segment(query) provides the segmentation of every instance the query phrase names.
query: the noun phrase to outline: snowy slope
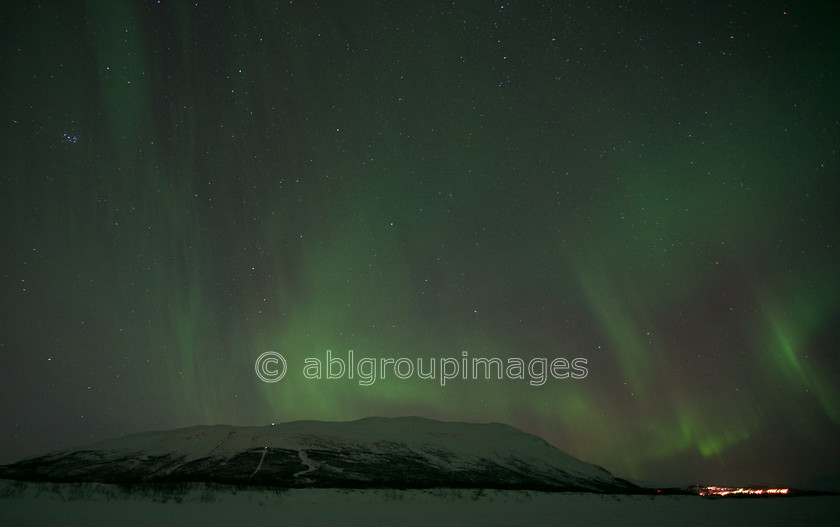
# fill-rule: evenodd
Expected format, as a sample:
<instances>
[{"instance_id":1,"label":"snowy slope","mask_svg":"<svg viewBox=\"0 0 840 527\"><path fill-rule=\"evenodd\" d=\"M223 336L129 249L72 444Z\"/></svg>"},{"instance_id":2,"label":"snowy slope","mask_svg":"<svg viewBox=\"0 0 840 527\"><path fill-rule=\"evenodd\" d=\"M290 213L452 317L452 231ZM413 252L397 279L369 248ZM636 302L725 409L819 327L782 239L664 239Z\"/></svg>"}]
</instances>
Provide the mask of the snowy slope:
<instances>
[{"instance_id":1,"label":"snowy slope","mask_svg":"<svg viewBox=\"0 0 840 527\"><path fill-rule=\"evenodd\" d=\"M137 434L29 459L0 468L0 478L51 481L145 482L190 481L270 485L294 488L320 487L353 488L379 487L394 488L467 487L609 492L634 491L634 486L601 468L574 458L538 438L506 425L443 422L414 417L400 418L371 418L350 422L299 421L263 427L203 426L175 430Z\"/></svg>"}]
</instances>

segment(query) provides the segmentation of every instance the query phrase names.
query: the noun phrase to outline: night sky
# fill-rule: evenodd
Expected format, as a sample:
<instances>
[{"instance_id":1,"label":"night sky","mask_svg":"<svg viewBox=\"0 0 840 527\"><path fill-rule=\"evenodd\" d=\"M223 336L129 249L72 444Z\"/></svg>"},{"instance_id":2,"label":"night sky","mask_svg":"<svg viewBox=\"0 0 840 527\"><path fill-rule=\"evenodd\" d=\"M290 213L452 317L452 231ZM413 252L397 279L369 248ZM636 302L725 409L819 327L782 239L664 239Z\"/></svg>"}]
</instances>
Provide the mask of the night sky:
<instances>
[{"instance_id":1,"label":"night sky","mask_svg":"<svg viewBox=\"0 0 840 527\"><path fill-rule=\"evenodd\" d=\"M840 8L836 2L491 2L487 1L163 2L15 2L0 13L0 134L0 289L0 462L130 433L203 424L261 425L298 419L349 420L370 416L418 415L447 420L509 423L620 476L656 481L803 485L821 476L840 474L840 152ZM305 359L326 357L332 355L432 361L444 358L522 358L525 378L429 379L387 377L365 387L355 379L306 379ZM535 387L528 367L534 358L586 359L586 378L549 378ZM255 373L255 360L266 350L283 354L289 369L281 382L263 383Z\"/></svg>"}]
</instances>

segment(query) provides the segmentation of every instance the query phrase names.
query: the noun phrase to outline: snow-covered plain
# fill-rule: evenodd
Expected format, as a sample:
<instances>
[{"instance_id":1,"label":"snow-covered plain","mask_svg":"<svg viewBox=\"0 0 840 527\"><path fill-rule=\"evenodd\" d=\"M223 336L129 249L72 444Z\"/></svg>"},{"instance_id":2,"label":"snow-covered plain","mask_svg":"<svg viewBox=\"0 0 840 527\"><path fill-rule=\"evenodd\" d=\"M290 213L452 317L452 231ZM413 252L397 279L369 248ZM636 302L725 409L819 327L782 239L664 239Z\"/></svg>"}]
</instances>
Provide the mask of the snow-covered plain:
<instances>
[{"instance_id":1,"label":"snow-covered plain","mask_svg":"<svg viewBox=\"0 0 840 527\"><path fill-rule=\"evenodd\" d=\"M121 527L156 525L237 525L242 526L299 525L397 525L401 527L436 525L483 526L521 525L526 526L593 526L608 525L641 526L675 525L696 526L760 525L765 526L840 525L840 496L743 499L711 499L694 496L654 496L455 489L390 490L295 489L281 491L194 484L172 488L160 487L129 490L123 487L93 483L29 483L0 480L0 525L17 526L60 525L64 526L117 525Z\"/></svg>"}]
</instances>

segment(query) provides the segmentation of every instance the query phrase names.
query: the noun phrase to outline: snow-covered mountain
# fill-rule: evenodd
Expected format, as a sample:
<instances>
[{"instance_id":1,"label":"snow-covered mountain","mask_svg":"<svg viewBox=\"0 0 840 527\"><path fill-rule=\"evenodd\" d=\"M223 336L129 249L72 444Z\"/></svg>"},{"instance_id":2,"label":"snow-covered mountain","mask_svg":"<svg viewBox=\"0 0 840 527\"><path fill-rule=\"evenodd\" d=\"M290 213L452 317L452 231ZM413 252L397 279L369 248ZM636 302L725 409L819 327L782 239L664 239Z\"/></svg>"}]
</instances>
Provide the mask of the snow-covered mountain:
<instances>
[{"instance_id":1,"label":"snow-covered mountain","mask_svg":"<svg viewBox=\"0 0 840 527\"><path fill-rule=\"evenodd\" d=\"M108 483L169 482L201 481L218 483L268 485L292 488L323 487L348 488L421 488L444 487L606 492L633 492L639 488L601 468L574 458L539 438L506 425L444 422L415 417L399 418L369 418L351 422L298 421L262 427L204 426L137 434L52 453L0 467L0 478L45 481L92 481Z\"/></svg>"}]
</instances>

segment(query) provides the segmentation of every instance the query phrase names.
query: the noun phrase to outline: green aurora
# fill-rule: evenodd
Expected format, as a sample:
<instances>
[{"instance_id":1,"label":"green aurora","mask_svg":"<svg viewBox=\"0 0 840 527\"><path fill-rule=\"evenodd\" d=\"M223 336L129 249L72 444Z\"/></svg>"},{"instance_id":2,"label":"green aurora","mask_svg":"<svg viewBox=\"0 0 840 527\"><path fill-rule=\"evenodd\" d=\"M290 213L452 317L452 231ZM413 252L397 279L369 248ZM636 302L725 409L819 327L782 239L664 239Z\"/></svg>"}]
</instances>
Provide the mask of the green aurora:
<instances>
[{"instance_id":1,"label":"green aurora","mask_svg":"<svg viewBox=\"0 0 840 527\"><path fill-rule=\"evenodd\" d=\"M349 420L374 415L421 415L438 419L507 422L620 476L654 480L796 484L840 472L840 363L838 358L840 145L838 8L829 1L787 10L779 2L670 8L646 1L635 7L438 1L409 3L377 2L362 10L343 2L257 2L236 6L159 2L56 2L8 7L1 20L3 72L0 271L4 299L0 330L0 416L6 433L0 462L123 433L204 423L259 424L299 419ZM586 358L586 379L550 379L540 387L521 379L436 380L387 378L365 387L350 379L304 379L304 359L352 350L360 357L423 358L459 357ZM263 383L254 374L255 358L269 349L284 354L290 369L281 383Z\"/></svg>"}]
</instances>

